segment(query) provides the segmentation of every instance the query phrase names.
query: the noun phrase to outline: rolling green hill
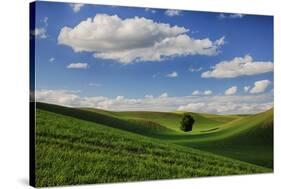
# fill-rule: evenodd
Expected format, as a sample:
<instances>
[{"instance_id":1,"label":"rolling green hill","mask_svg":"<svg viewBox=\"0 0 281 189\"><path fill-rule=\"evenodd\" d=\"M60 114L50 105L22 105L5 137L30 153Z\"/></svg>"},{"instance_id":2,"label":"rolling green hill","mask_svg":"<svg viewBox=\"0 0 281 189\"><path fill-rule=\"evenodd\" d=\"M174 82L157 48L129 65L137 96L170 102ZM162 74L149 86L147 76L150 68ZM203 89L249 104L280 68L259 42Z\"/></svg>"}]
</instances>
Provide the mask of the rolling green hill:
<instances>
[{"instance_id":1,"label":"rolling green hill","mask_svg":"<svg viewBox=\"0 0 281 189\"><path fill-rule=\"evenodd\" d=\"M108 113L104 113L107 111L89 111L81 109L62 107L64 106L53 105L42 103L36 103L36 107L40 109L45 110L52 112L57 113L75 118L81 119L83 120L90 121L112 127L132 132L149 136L155 136L160 135L166 133L173 133L173 131L172 130L154 122L143 120L126 119L126 120L119 118L115 116L112 116Z\"/></svg>"},{"instance_id":2,"label":"rolling green hill","mask_svg":"<svg viewBox=\"0 0 281 189\"><path fill-rule=\"evenodd\" d=\"M50 186L85 183L92 183L115 182L175 178L182 178L204 176L272 172L273 166L273 109L266 112L254 115L219 115L191 113L195 120L194 131L185 133L177 129L183 113L177 112L172 113L166 112L114 112L96 109L78 109L42 103L36 103L36 170L37 186Z\"/></svg>"},{"instance_id":3,"label":"rolling green hill","mask_svg":"<svg viewBox=\"0 0 281 189\"><path fill-rule=\"evenodd\" d=\"M192 147L211 152L233 158L253 163L271 168L273 168L273 109L269 110L269 111L255 115L219 115L209 114L189 113L195 118L194 130L188 133L184 133L179 130L179 127L182 114L181 112L172 113L162 112L115 112L105 111L110 115L122 118L148 120L156 122L176 131L178 133L167 133L156 137L178 144ZM91 111L99 112L100 110L95 110L87 109Z\"/></svg>"},{"instance_id":4,"label":"rolling green hill","mask_svg":"<svg viewBox=\"0 0 281 189\"><path fill-rule=\"evenodd\" d=\"M116 114L122 117L138 119L145 119L153 121L161 124L167 127L176 131L180 131L179 127L182 116L182 114L171 113L161 112L117 112ZM214 120L206 118L198 114L194 113L190 113L194 118L196 120L194 126L194 131L211 128L220 124L220 123Z\"/></svg>"},{"instance_id":5,"label":"rolling green hill","mask_svg":"<svg viewBox=\"0 0 281 189\"><path fill-rule=\"evenodd\" d=\"M165 134L154 136L154 137L184 146L187 146L203 150L248 162L253 163L271 168L273 168L273 109L266 112L255 115L218 115L202 113L189 113L194 117L195 121L193 132L184 133L179 130L180 122L183 112L176 112L172 113L166 112L147 112L143 111L137 112L113 112L95 109L86 109L89 111L98 113L102 111L108 115L126 119L149 120L160 124L176 132L166 132Z\"/></svg>"},{"instance_id":6,"label":"rolling green hill","mask_svg":"<svg viewBox=\"0 0 281 189\"><path fill-rule=\"evenodd\" d=\"M185 141L179 142L182 144L218 154L253 163L271 168L273 168L273 109L271 109L266 112L254 115L243 117L233 121L226 123L220 127L223 128L217 132L209 134L203 138L198 136L195 140Z\"/></svg>"}]
</instances>

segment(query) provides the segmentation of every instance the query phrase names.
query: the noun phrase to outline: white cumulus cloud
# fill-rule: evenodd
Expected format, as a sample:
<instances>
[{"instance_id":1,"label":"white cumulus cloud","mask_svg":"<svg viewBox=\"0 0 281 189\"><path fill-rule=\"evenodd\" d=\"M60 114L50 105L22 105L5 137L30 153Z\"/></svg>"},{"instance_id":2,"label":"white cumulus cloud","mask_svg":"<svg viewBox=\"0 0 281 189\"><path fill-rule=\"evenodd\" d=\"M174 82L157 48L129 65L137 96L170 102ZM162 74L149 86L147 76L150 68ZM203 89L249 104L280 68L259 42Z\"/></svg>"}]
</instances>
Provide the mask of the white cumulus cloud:
<instances>
[{"instance_id":1,"label":"white cumulus cloud","mask_svg":"<svg viewBox=\"0 0 281 189\"><path fill-rule=\"evenodd\" d=\"M47 31L45 28L41 27L42 28L35 28L35 29L32 33L36 38L40 38L43 39L47 38L47 33L46 35Z\"/></svg>"},{"instance_id":2,"label":"white cumulus cloud","mask_svg":"<svg viewBox=\"0 0 281 189\"><path fill-rule=\"evenodd\" d=\"M190 103L184 106L180 106L178 109L179 111L198 112L212 113L219 114L241 114L256 113L265 111L273 107L273 103L246 103L242 102L238 103L224 101L220 101L214 102L216 101L212 102L204 102Z\"/></svg>"},{"instance_id":3,"label":"white cumulus cloud","mask_svg":"<svg viewBox=\"0 0 281 189\"><path fill-rule=\"evenodd\" d=\"M38 27L36 27L32 32L31 30L31 34L35 36L35 38L42 39L48 38L47 37L47 33L48 21L48 17L45 17L39 21L41 22L45 25Z\"/></svg>"},{"instance_id":4,"label":"white cumulus cloud","mask_svg":"<svg viewBox=\"0 0 281 189\"><path fill-rule=\"evenodd\" d=\"M70 4L71 9L72 7L73 12L78 13L80 10L84 5L85 4L77 3L74 3Z\"/></svg>"},{"instance_id":5,"label":"white cumulus cloud","mask_svg":"<svg viewBox=\"0 0 281 189\"><path fill-rule=\"evenodd\" d=\"M88 64L89 63L72 63L66 66L68 67L66 68L71 69L87 69L89 67Z\"/></svg>"},{"instance_id":6,"label":"white cumulus cloud","mask_svg":"<svg viewBox=\"0 0 281 189\"><path fill-rule=\"evenodd\" d=\"M117 96L116 99L116 101L120 101L124 100L125 97L123 96Z\"/></svg>"},{"instance_id":7,"label":"white cumulus cloud","mask_svg":"<svg viewBox=\"0 0 281 189\"><path fill-rule=\"evenodd\" d=\"M203 94L206 95L212 95L213 92L210 90L206 90L206 92L205 90Z\"/></svg>"},{"instance_id":8,"label":"white cumulus cloud","mask_svg":"<svg viewBox=\"0 0 281 189\"><path fill-rule=\"evenodd\" d=\"M192 92L192 95L200 95L201 94L199 90L196 90Z\"/></svg>"},{"instance_id":9,"label":"white cumulus cloud","mask_svg":"<svg viewBox=\"0 0 281 189\"><path fill-rule=\"evenodd\" d=\"M233 78L241 76L247 76L260 74L270 72L274 71L273 70L273 62L269 61L254 61L252 57L250 55L246 55L243 57L237 57L229 61L224 61L220 62L214 66L211 70L201 73L201 77L206 78Z\"/></svg>"},{"instance_id":10,"label":"white cumulus cloud","mask_svg":"<svg viewBox=\"0 0 281 189\"><path fill-rule=\"evenodd\" d=\"M236 93L238 89L237 86L233 86L231 87L227 89L226 89L224 94L227 95L232 95Z\"/></svg>"},{"instance_id":11,"label":"white cumulus cloud","mask_svg":"<svg viewBox=\"0 0 281 189\"><path fill-rule=\"evenodd\" d=\"M196 90L192 92L192 95L196 96L201 95L207 95L205 96L212 95L213 94L212 90L208 90L202 91Z\"/></svg>"},{"instance_id":12,"label":"white cumulus cloud","mask_svg":"<svg viewBox=\"0 0 281 189\"><path fill-rule=\"evenodd\" d=\"M246 92L247 93L250 89L252 87L248 86L244 86L244 92Z\"/></svg>"},{"instance_id":13,"label":"white cumulus cloud","mask_svg":"<svg viewBox=\"0 0 281 189\"><path fill-rule=\"evenodd\" d=\"M146 12L150 12L154 14L158 11L154 10L156 9L146 8L145 9Z\"/></svg>"},{"instance_id":14,"label":"white cumulus cloud","mask_svg":"<svg viewBox=\"0 0 281 189\"><path fill-rule=\"evenodd\" d=\"M155 97L152 95L145 95L145 99L153 99Z\"/></svg>"},{"instance_id":15,"label":"white cumulus cloud","mask_svg":"<svg viewBox=\"0 0 281 189\"><path fill-rule=\"evenodd\" d=\"M180 10L175 10L169 9L165 11L165 15L172 17L173 16L178 16L182 13L181 12Z\"/></svg>"},{"instance_id":16,"label":"white cumulus cloud","mask_svg":"<svg viewBox=\"0 0 281 189\"><path fill-rule=\"evenodd\" d=\"M256 81L254 85L250 91L250 93L254 94L259 93L263 93L271 83L271 81L267 80L259 80L261 81Z\"/></svg>"},{"instance_id":17,"label":"white cumulus cloud","mask_svg":"<svg viewBox=\"0 0 281 189\"><path fill-rule=\"evenodd\" d=\"M118 15L97 14L95 17L84 20L74 27L70 27L66 26L61 29L58 38L58 44L69 46L76 52L88 52L93 53L94 57L102 59L109 59L114 60L120 63L126 64L134 62L147 61L160 61L169 57L193 55L204 55L211 56L219 53L219 49L223 42L222 38L212 42L209 38L195 39L187 35L188 29L184 27L172 26L170 24L155 22L153 20L142 17L137 17L122 19Z\"/></svg>"},{"instance_id":18,"label":"white cumulus cloud","mask_svg":"<svg viewBox=\"0 0 281 189\"><path fill-rule=\"evenodd\" d=\"M256 113L268 110L269 108L273 107L273 92L253 95L233 96L175 96L169 97L167 93L164 93L157 97L153 97L152 95L147 95L143 98L127 98L121 95L114 98L110 98L103 96L82 96L80 91L62 90L54 90L42 89L35 91L36 102L37 101L73 107L91 107L112 110L125 111L135 111L139 110L154 111L173 111L178 110L183 111L204 112L208 113L227 114Z\"/></svg>"},{"instance_id":19,"label":"white cumulus cloud","mask_svg":"<svg viewBox=\"0 0 281 189\"><path fill-rule=\"evenodd\" d=\"M178 73L174 71L170 73L165 76L169 78L174 78L178 77Z\"/></svg>"},{"instance_id":20,"label":"white cumulus cloud","mask_svg":"<svg viewBox=\"0 0 281 189\"><path fill-rule=\"evenodd\" d=\"M42 89L44 90L39 90L35 92L37 102L38 101L50 103L62 105L71 106L79 106L80 104L80 98L77 91L63 90L48 90Z\"/></svg>"},{"instance_id":21,"label":"white cumulus cloud","mask_svg":"<svg viewBox=\"0 0 281 189\"><path fill-rule=\"evenodd\" d=\"M168 93L165 92L163 93L158 97L160 98L164 98L168 97Z\"/></svg>"}]
</instances>

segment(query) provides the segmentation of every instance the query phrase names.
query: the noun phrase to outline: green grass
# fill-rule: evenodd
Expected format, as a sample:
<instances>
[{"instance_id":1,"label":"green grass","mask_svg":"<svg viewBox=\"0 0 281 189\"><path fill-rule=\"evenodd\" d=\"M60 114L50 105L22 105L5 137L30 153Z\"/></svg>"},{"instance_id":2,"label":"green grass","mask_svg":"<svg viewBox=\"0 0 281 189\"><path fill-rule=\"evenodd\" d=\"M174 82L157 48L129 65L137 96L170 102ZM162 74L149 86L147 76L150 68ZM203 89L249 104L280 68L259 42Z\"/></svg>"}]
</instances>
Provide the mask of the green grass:
<instances>
[{"instance_id":1,"label":"green grass","mask_svg":"<svg viewBox=\"0 0 281 189\"><path fill-rule=\"evenodd\" d=\"M176 112L172 113L166 112L113 112L105 111L109 115L125 119L129 119L148 120L156 122L176 132L172 133L168 132L164 134L155 136L154 137L167 141L181 145L195 148L221 155L252 163L270 168L273 168L273 109L257 115L219 115L209 114L189 113L194 117L195 121L193 132L183 133L179 129L182 112ZM98 112L101 110L95 109L88 109L89 111Z\"/></svg>"},{"instance_id":2,"label":"green grass","mask_svg":"<svg viewBox=\"0 0 281 189\"><path fill-rule=\"evenodd\" d=\"M115 112L111 114L121 118L134 119L141 119L153 121L165 126L168 128L173 129L171 130L182 132L179 128L181 119L182 119L182 114L177 113L163 112L144 112L138 111L140 112ZM190 113L194 118L196 120L194 126L194 131L199 131L209 129L217 126L223 123L211 118L207 118L197 113Z\"/></svg>"},{"instance_id":3,"label":"green grass","mask_svg":"<svg viewBox=\"0 0 281 189\"><path fill-rule=\"evenodd\" d=\"M142 125L149 123L153 128L150 135L157 132L159 127L163 136L171 131L162 131L162 127L157 124L149 122L145 122L135 124L134 121L126 121L133 125L134 129L122 128L119 124L125 124L126 120L118 119L105 120L110 117L105 117L92 113L88 115L85 111L62 107L37 103L36 115L36 187L94 183L102 183L164 179L228 175L271 172L273 170L267 168L251 164L183 146L173 144L164 140L142 135L143 129L148 130L147 128L138 128ZM106 123L110 125L103 125Z\"/></svg>"},{"instance_id":4,"label":"green grass","mask_svg":"<svg viewBox=\"0 0 281 189\"><path fill-rule=\"evenodd\" d=\"M273 171L273 109L266 112L254 115L219 115L195 113L189 112L195 119L194 131L185 133L179 130L182 112L115 112L89 108L79 109L41 103L36 103L37 110L36 119L36 170L37 186L50 186L76 184L117 182L176 178L185 178L190 177L256 173Z\"/></svg>"},{"instance_id":5,"label":"green grass","mask_svg":"<svg viewBox=\"0 0 281 189\"><path fill-rule=\"evenodd\" d=\"M227 123L223 125L221 131L214 133L210 134L202 139L198 139L193 141L184 141L180 143L182 144L218 154L253 163L267 167L273 168L273 109L268 111L260 114L244 117L234 121Z\"/></svg>"},{"instance_id":6,"label":"green grass","mask_svg":"<svg viewBox=\"0 0 281 189\"><path fill-rule=\"evenodd\" d=\"M157 123L152 122L148 120L123 119L119 118L115 116L112 116L108 113L104 113L105 111L98 112L94 111L89 111L81 109L69 108L61 106L53 105L42 103L36 103L36 107L40 109L69 116L76 118L101 124L111 127L127 131L144 135L149 136L154 136L161 135L167 133L174 133L172 130Z\"/></svg>"},{"instance_id":7,"label":"green grass","mask_svg":"<svg viewBox=\"0 0 281 189\"><path fill-rule=\"evenodd\" d=\"M176 132L167 132L160 135L154 135L153 137L181 145L195 148L221 155L252 163L270 168L273 168L273 109L257 115L220 115L196 113L189 113L194 117L195 121L193 132L184 133L179 130L181 117L183 112L175 112L171 113L167 112L118 112L102 111L108 115L126 119L150 120L170 129ZM95 109L86 109L89 111L99 113L101 110ZM146 133L142 134L148 136Z\"/></svg>"}]
</instances>

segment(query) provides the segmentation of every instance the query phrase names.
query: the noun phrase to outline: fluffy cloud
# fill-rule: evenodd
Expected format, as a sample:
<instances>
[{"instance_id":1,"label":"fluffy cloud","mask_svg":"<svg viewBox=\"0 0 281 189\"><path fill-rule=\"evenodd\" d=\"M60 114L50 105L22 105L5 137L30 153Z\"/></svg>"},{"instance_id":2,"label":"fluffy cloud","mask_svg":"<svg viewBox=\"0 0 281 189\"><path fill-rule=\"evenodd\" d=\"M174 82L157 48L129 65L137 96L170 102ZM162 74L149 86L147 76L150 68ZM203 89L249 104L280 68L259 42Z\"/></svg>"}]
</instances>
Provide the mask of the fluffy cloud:
<instances>
[{"instance_id":1,"label":"fluffy cloud","mask_svg":"<svg viewBox=\"0 0 281 189\"><path fill-rule=\"evenodd\" d=\"M247 93L250 89L252 87L248 86L244 86L244 92L246 92Z\"/></svg>"},{"instance_id":2,"label":"fluffy cloud","mask_svg":"<svg viewBox=\"0 0 281 189\"><path fill-rule=\"evenodd\" d=\"M145 98L148 99L153 99L154 98L153 95L145 95Z\"/></svg>"},{"instance_id":3,"label":"fluffy cloud","mask_svg":"<svg viewBox=\"0 0 281 189\"><path fill-rule=\"evenodd\" d=\"M43 39L47 38L47 33L46 35L47 31L45 28L41 27L42 28L35 28L35 30L31 33L37 38Z\"/></svg>"},{"instance_id":4,"label":"fluffy cloud","mask_svg":"<svg viewBox=\"0 0 281 189\"><path fill-rule=\"evenodd\" d=\"M160 61L169 57L193 55L206 55L208 56L215 55L219 52L219 48L222 44L223 38L213 41L208 38L200 39L192 39L187 33L189 30L183 27L176 26L172 26L168 24L155 22L153 20L140 17L122 19L116 15L111 16L106 14L98 14L93 18L89 18L80 22L76 27L63 27L60 31L58 38L58 44L69 46L76 52L89 52L93 53L95 58L116 60L117 62L125 64L141 61Z\"/></svg>"},{"instance_id":5,"label":"fluffy cloud","mask_svg":"<svg viewBox=\"0 0 281 189\"><path fill-rule=\"evenodd\" d=\"M190 99L186 99L187 102L186 105L182 105L178 107L179 112L180 111L201 112L209 113L224 114L234 114L251 113L255 113L265 111L273 107L273 94L271 93L266 93L268 94L252 96L251 95L239 96L221 96L201 97Z\"/></svg>"},{"instance_id":6,"label":"fluffy cloud","mask_svg":"<svg viewBox=\"0 0 281 189\"><path fill-rule=\"evenodd\" d=\"M81 96L80 91L62 90L45 90L44 89L35 91L36 100L43 102L56 104L73 107L91 107L112 110L123 110L132 111L136 110L165 111L176 111L174 110L187 111L202 112L223 114L254 113L261 112L267 110L273 106L273 93L267 93L254 95L236 96L189 96L169 97L167 93L164 93L157 97L153 97L152 95L147 95L143 98L127 98L123 96L118 96L115 98L110 98L102 96Z\"/></svg>"},{"instance_id":7,"label":"fluffy cloud","mask_svg":"<svg viewBox=\"0 0 281 189\"><path fill-rule=\"evenodd\" d=\"M211 95L214 93L210 90L208 90L202 91L196 90L192 92L192 95L196 96L199 95Z\"/></svg>"},{"instance_id":8,"label":"fluffy cloud","mask_svg":"<svg viewBox=\"0 0 281 189\"><path fill-rule=\"evenodd\" d=\"M68 67L66 68L71 69L87 69L89 67L87 63L72 63L66 66Z\"/></svg>"},{"instance_id":9,"label":"fluffy cloud","mask_svg":"<svg viewBox=\"0 0 281 189\"><path fill-rule=\"evenodd\" d=\"M178 77L178 73L174 71L170 73L165 76L169 78L174 78Z\"/></svg>"},{"instance_id":10,"label":"fluffy cloud","mask_svg":"<svg viewBox=\"0 0 281 189\"><path fill-rule=\"evenodd\" d=\"M203 94L206 95L212 95L213 92L210 90L206 90L206 92L205 90Z\"/></svg>"},{"instance_id":11,"label":"fluffy cloud","mask_svg":"<svg viewBox=\"0 0 281 189\"><path fill-rule=\"evenodd\" d=\"M80 104L80 99L79 94L78 96L79 91L58 90L40 90L35 92L36 100L39 101L50 103L58 104L60 105L75 106L79 106Z\"/></svg>"},{"instance_id":12,"label":"fluffy cloud","mask_svg":"<svg viewBox=\"0 0 281 189\"><path fill-rule=\"evenodd\" d=\"M215 45L220 46L225 44L225 36L224 36L220 38L214 42Z\"/></svg>"},{"instance_id":13,"label":"fluffy cloud","mask_svg":"<svg viewBox=\"0 0 281 189\"><path fill-rule=\"evenodd\" d=\"M236 93L238 89L237 86L233 86L231 87L227 89L226 89L224 94L227 95L232 95Z\"/></svg>"},{"instance_id":14,"label":"fluffy cloud","mask_svg":"<svg viewBox=\"0 0 281 189\"><path fill-rule=\"evenodd\" d=\"M165 92L163 93L158 97L160 98L164 98L168 97L168 93Z\"/></svg>"},{"instance_id":15,"label":"fluffy cloud","mask_svg":"<svg viewBox=\"0 0 281 189\"><path fill-rule=\"evenodd\" d=\"M117 96L116 99L116 101L120 101L124 100L125 97L123 96Z\"/></svg>"},{"instance_id":16,"label":"fluffy cloud","mask_svg":"<svg viewBox=\"0 0 281 189\"><path fill-rule=\"evenodd\" d=\"M41 21L40 19L40 22L43 22L44 26L42 27L36 27L32 32L31 30L31 34L35 36L36 38L43 39L47 38L47 33L48 21L48 17L44 17Z\"/></svg>"},{"instance_id":17,"label":"fluffy cloud","mask_svg":"<svg viewBox=\"0 0 281 189\"><path fill-rule=\"evenodd\" d=\"M243 57L237 57L229 61L223 61L217 64L210 70L202 73L200 77L207 78L233 78L241 76L247 76L260 74L270 72L274 71L273 70L273 62L269 61L254 61L252 57L250 55L246 55Z\"/></svg>"},{"instance_id":18,"label":"fluffy cloud","mask_svg":"<svg viewBox=\"0 0 281 189\"><path fill-rule=\"evenodd\" d=\"M259 93L260 93L264 92L271 83L271 81L267 80L263 80L259 81L256 81L253 88L250 90L250 93L254 94Z\"/></svg>"},{"instance_id":19,"label":"fluffy cloud","mask_svg":"<svg viewBox=\"0 0 281 189\"><path fill-rule=\"evenodd\" d=\"M175 10L169 9L165 11L165 15L172 17L173 16L178 16L182 13L181 12L180 10Z\"/></svg>"},{"instance_id":20,"label":"fluffy cloud","mask_svg":"<svg viewBox=\"0 0 281 189\"><path fill-rule=\"evenodd\" d=\"M150 12L154 14L158 11L154 10L156 9L146 8L145 9L146 12Z\"/></svg>"},{"instance_id":21,"label":"fluffy cloud","mask_svg":"<svg viewBox=\"0 0 281 189\"><path fill-rule=\"evenodd\" d=\"M200 95L201 94L199 90L196 90L192 92L192 95Z\"/></svg>"},{"instance_id":22,"label":"fluffy cloud","mask_svg":"<svg viewBox=\"0 0 281 189\"><path fill-rule=\"evenodd\" d=\"M184 106L180 106L177 110L179 111L183 111L198 112L205 112L203 111L210 112L216 112L216 107L213 107L209 108L211 107L206 105L208 104L204 102L199 102L197 103L190 103Z\"/></svg>"},{"instance_id":23,"label":"fluffy cloud","mask_svg":"<svg viewBox=\"0 0 281 189\"><path fill-rule=\"evenodd\" d=\"M220 114L243 114L262 112L267 110L274 106L273 105L272 103L260 103L262 104L254 103L251 104L247 103L242 103L224 102L200 102L198 103L190 103L185 106L181 106L177 109L180 111L197 112L213 113Z\"/></svg>"},{"instance_id":24,"label":"fluffy cloud","mask_svg":"<svg viewBox=\"0 0 281 189\"><path fill-rule=\"evenodd\" d=\"M71 9L72 7L73 12L78 13L80 10L84 5L85 4L77 3L72 3L74 4L70 4Z\"/></svg>"}]
</instances>

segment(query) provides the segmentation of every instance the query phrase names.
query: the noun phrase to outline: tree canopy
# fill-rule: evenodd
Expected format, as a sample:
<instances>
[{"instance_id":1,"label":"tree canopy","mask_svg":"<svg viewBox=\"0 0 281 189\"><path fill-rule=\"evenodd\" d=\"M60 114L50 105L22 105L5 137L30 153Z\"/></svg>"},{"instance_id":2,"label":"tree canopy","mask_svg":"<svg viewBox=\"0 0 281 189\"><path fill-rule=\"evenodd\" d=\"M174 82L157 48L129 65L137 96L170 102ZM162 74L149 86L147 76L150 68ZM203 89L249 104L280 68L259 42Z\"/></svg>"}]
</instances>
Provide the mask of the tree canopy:
<instances>
[{"instance_id":1,"label":"tree canopy","mask_svg":"<svg viewBox=\"0 0 281 189\"><path fill-rule=\"evenodd\" d=\"M185 132L192 131L193 125L195 121L193 117L189 114L188 113L184 113L183 117L181 121L181 124L180 129L184 131Z\"/></svg>"}]
</instances>

